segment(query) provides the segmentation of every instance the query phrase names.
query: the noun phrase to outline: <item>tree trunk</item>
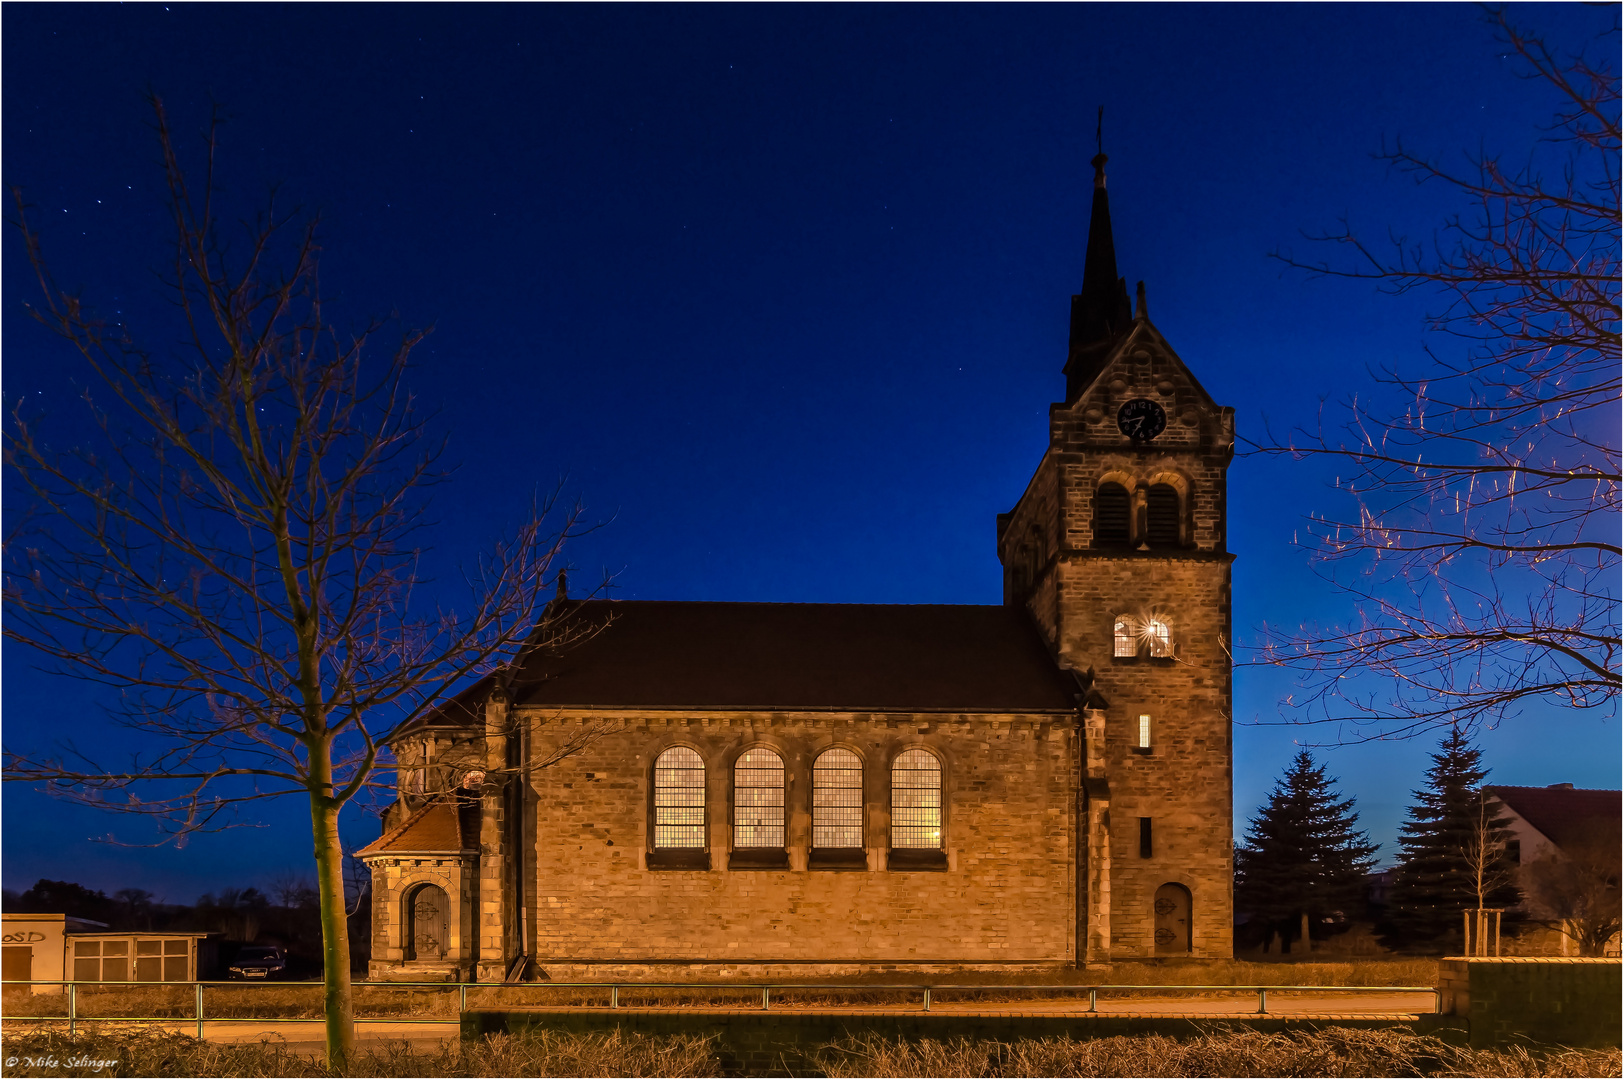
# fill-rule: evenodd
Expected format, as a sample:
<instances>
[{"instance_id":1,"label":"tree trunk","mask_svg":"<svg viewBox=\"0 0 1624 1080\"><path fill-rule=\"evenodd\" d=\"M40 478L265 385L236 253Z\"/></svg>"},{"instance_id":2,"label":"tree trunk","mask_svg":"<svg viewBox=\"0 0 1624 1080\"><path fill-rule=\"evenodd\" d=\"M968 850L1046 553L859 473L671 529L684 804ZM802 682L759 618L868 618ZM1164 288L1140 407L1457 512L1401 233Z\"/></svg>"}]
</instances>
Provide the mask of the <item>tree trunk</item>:
<instances>
[{"instance_id":1,"label":"tree trunk","mask_svg":"<svg viewBox=\"0 0 1624 1080\"><path fill-rule=\"evenodd\" d=\"M323 948L324 1013L329 1068L336 1072L344 1069L354 1042L354 1030L347 917L342 868L342 848L338 832L338 807L331 802L330 765L325 759L324 747L322 752L312 752L313 777L328 780L327 785L311 791L311 810Z\"/></svg>"},{"instance_id":2,"label":"tree trunk","mask_svg":"<svg viewBox=\"0 0 1624 1080\"><path fill-rule=\"evenodd\" d=\"M1302 951L1306 954L1311 952L1310 931L1310 921L1309 914L1305 911L1300 914L1300 940L1302 944Z\"/></svg>"}]
</instances>

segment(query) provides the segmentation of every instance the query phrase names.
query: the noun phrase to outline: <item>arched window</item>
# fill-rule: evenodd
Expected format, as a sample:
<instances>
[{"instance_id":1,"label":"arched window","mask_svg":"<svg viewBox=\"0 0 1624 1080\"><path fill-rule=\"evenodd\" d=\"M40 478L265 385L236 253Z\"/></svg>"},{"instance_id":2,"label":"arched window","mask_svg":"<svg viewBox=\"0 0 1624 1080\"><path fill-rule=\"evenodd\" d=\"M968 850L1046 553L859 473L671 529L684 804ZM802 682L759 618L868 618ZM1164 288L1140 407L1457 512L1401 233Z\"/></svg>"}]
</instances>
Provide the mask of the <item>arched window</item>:
<instances>
[{"instance_id":1,"label":"arched window","mask_svg":"<svg viewBox=\"0 0 1624 1080\"><path fill-rule=\"evenodd\" d=\"M891 845L893 866L902 862L908 853L940 853L943 847L941 770L939 761L927 751L913 748L902 753L894 761L891 774Z\"/></svg>"},{"instance_id":2,"label":"arched window","mask_svg":"<svg viewBox=\"0 0 1624 1080\"><path fill-rule=\"evenodd\" d=\"M705 774L703 762L698 753L689 747L670 747L657 757L654 770L654 849L704 850L705 845Z\"/></svg>"},{"instance_id":3,"label":"arched window","mask_svg":"<svg viewBox=\"0 0 1624 1080\"><path fill-rule=\"evenodd\" d=\"M1103 483L1097 489L1094 505L1093 538L1095 547L1126 546L1129 542L1130 500L1128 491L1122 485L1115 483Z\"/></svg>"},{"instance_id":4,"label":"arched window","mask_svg":"<svg viewBox=\"0 0 1624 1080\"><path fill-rule=\"evenodd\" d=\"M1171 658L1174 654L1170 625L1164 618L1151 618L1146 625L1146 634L1149 644L1149 655L1154 658Z\"/></svg>"},{"instance_id":5,"label":"arched window","mask_svg":"<svg viewBox=\"0 0 1624 1080\"><path fill-rule=\"evenodd\" d=\"M734 769L734 849L783 849L785 845L785 773L782 759L773 750L756 748L747 751L737 759Z\"/></svg>"},{"instance_id":6,"label":"arched window","mask_svg":"<svg viewBox=\"0 0 1624 1080\"><path fill-rule=\"evenodd\" d=\"M1117 658L1138 656L1138 643L1133 622L1125 617L1120 617L1115 620L1113 639L1113 655Z\"/></svg>"},{"instance_id":7,"label":"arched window","mask_svg":"<svg viewBox=\"0 0 1624 1080\"><path fill-rule=\"evenodd\" d=\"M863 848L863 784L861 759L850 750L835 748L824 752L815 760L813 774L813 824L812 845L814 849L859 849Z\"/></svg>"},{"instance_id":8,"label":"arched window","mask_svg":"<svg viewBox=\"0 0 1624 1080\"><path fill-rule=\"evenodd\" d=\"M1181 539L1180 518L1180 501L1178 491L1170 484L1155 484L1148 488L1146 506L1146 542L1150 548L1174 548L1180 546Z\"/></svg>"}]
</instances>

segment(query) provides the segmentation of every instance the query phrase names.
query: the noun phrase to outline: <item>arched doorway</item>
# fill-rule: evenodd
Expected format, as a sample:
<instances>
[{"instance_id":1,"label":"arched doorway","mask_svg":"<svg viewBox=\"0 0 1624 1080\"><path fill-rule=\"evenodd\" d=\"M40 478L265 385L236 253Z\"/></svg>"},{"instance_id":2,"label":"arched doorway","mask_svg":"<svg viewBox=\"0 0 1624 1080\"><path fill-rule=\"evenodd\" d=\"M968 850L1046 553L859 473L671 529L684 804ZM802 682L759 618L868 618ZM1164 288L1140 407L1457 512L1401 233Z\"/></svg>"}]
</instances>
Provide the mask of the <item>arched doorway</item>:
<instances>
[{"instance_id":1,"label":"arched doorway","mask_svg":"<svg viewBox=\"0 0 1624 1080\"><path fill-rule=\"evenodd\" d=\"M436 885L428 884L419 887L408 896L405 907L405 960L440 960L446 956L448 933L448 905L445 891Z\"/></svg>"},{"instance_id":2,"label":"arched doorway","mask_svg":"<svg viewBox=\"0 0 1624 1080\"><path fill-rule=\"evenodd\" d=\"M1188 889L1178 883L1165 883L1157 889L1153 903L1155 952L1160 955L1173 954L1187 954L1192 951L1191 923L1192 903Z\"/></svg>"}]
</instances>

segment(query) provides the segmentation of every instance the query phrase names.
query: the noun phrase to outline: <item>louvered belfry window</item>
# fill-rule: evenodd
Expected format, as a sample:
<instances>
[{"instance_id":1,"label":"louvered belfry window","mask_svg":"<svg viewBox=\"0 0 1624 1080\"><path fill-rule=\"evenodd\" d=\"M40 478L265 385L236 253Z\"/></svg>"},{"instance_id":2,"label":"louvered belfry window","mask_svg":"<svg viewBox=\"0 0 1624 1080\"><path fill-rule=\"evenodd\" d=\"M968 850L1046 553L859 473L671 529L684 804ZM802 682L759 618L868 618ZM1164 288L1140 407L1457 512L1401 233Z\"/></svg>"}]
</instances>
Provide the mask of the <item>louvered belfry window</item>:
<instances>
[{"instance_id":1,"label":"louvered belfry window","mask_svg":"<svg viewBox=\"0 0 1624 1080\"><path fill-rule=\"evenodd\" d=\"M1099 547L1122 546L1129 544L1130 499L1128 491L1121 484L1105 483L1097 489L1094 506L1094 546Z\"/></svg>"},{"instance_id":2,"label":"louvered belfry window","mask_svg":"<svg viewBox=\"0 0 1624 1080\"><path fill-rule=\"evenodd\" d=\"M703 762L698 753L689 747L673 747L662 752L656 760L654 774L655 849L703 849L705 845L705 774Z\"/></svg>"},{"instance_id":3,"label":"louvered belfry window","mask_svg":"<svg viewBox=\"0 0 1624 1080\"><path fill-rule=\"evenodd\" d=\"M1174 548L1180 545L1180 516L1179 495L1175 488L1167 484L1151 485L1147 493L1146 542L1152 548Z\"/></svg>"},{"instance_id":4,"label":"louvered belfry window","mask_svg":"<svg viewBox=\"0 0 1624 1080\"><path fill-rule=\"evenodd\" d=\"M813 776L813 847L824 849L853 849L863 847L863 785L861 759L850 750L836 748L826 751L815 760Z\"/></svg>"},{"instance_id":5,"label":"louvered belfry window","mask_svg":"<svg viewBox=\"0 0 1624 1080\"><path fill-rule=\"evenodd\" d=\"M745 752L734 764L734 849L782 849L785 845L785 773L782 759L772 750L757 748Z\"/></svg>"},{"instance_id":6,"label":"louvered belfry window","mask_svg":"<svg viewBox=\"0 0 1624 1080\"><path fill-rule=\"evenodd\" d=\"M907 750L897 757L892 765L891 786L891 848L896 849L940 849L942 845L941 769L938 760L926 750Z\"/></svg>"}]
</instances>

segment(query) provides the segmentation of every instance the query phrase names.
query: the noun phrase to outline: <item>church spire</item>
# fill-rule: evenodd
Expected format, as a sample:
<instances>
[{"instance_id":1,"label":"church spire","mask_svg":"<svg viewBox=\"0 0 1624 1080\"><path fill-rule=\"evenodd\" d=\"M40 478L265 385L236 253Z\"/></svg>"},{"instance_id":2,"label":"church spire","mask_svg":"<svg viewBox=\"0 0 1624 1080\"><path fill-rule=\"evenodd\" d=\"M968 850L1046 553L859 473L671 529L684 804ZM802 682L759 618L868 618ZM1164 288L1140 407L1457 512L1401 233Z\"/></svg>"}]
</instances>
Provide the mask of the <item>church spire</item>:
<instances>
[{"instance_id":1,"label":"church spire","mask_svg":"<svg viewBox=\"0 0 1624 1080\"><path fill-rule=\"evenodd\" d=\"M1092 360L1118 335L1129 327L1132 317L1125 280L1118 275L1109 211L1105 169L1108 157L1101 151L1091 161L1094 171L1093 193L1082 288L1072 299L1070 338L1066 371L1068 379L1067 401L1074 400L1085 386Z\"/></svg>"}]
</instances>

